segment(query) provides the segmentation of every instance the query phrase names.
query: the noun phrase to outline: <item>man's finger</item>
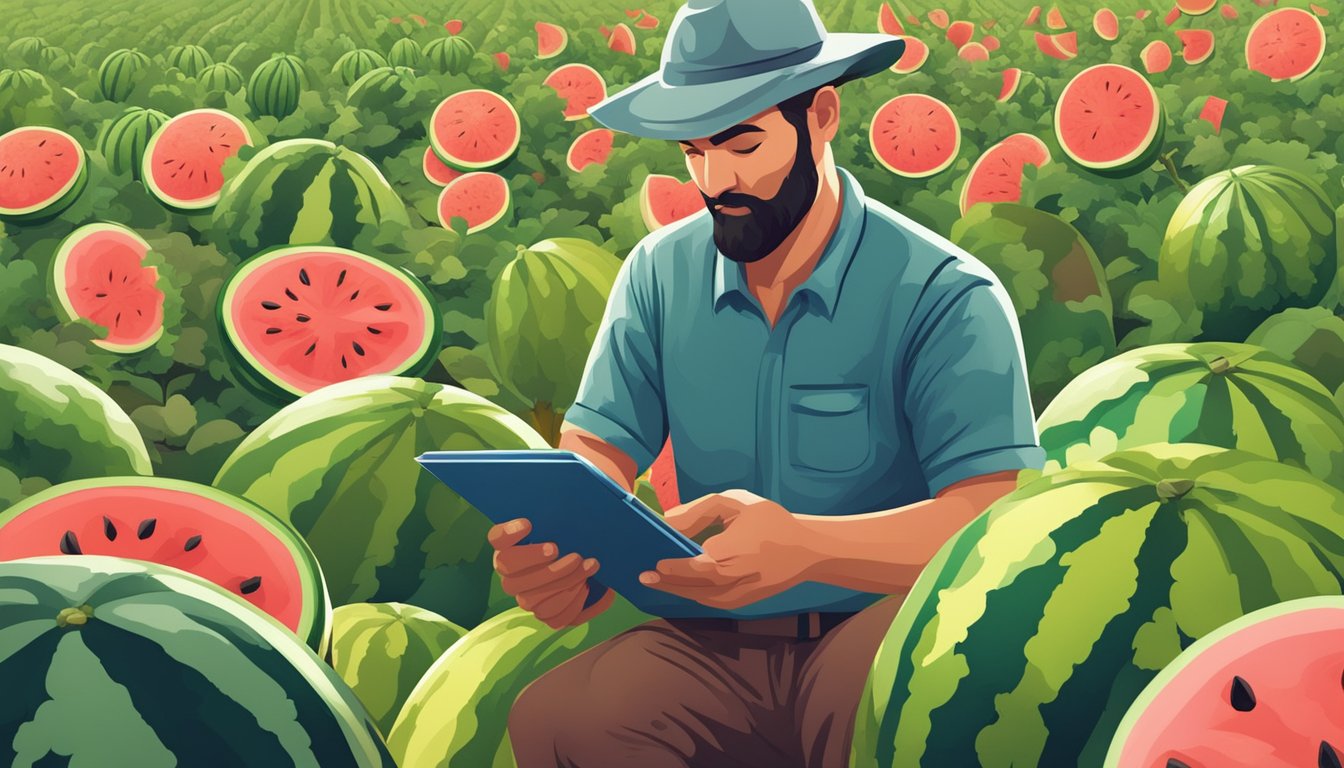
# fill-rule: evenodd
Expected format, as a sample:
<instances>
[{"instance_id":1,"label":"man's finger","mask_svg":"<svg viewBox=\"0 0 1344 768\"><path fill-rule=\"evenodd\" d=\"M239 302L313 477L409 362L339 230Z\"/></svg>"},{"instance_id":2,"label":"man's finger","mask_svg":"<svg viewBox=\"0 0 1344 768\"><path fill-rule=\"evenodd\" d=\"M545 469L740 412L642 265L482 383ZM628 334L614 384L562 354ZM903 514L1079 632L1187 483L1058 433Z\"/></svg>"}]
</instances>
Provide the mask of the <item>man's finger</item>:
<instances>
[{"instance_id":1,"label":"man's finger","mask_svg":"<svg viewBox=\"0 0 1344 768\"><path fill-rule=\"evenodd\" d=\"M547 563L520 571L501 574L501 586L507 594L516 595L539 589L557 582L563 577L581 568L584 559L574 552L559 558L551 560Z\"/></svg>"},{"instance_id":2,"label":"man's finger","mask_svg":"<svg viewBox=\"0 0 1344 768\"><path fill-rule=\"evenodd\" d=\"M558 549L553 542L541 542L536 544L516 545L496 552L493 559L494 567L502 575L516 575L551 563L559 557Z\"/></svg>"},{"instance_id":3,"label":"man's finger","mask_svg":"<svg viewBox=\"0 0 1344 768\"><path fill-rule=\"evenodd\" d=\"M531 530L531 525L529 520L525 518L517 518L491 527L487 533L488 542L497 550L513 546L526 537Z\"/></svg>"},{"instance_id":4,"label":"man's finger","mask_svg":"<svg viewBox=\"0 0 1344 768\"><path fill-rule=\"evenodd\" d=\"M726 518L732 515L731 501L723 498L717 494L710 494L666 510L664 517L666 522L687 537L694 537L711 524L726 522Z\"/></svg>"},{"instance_id":5,"label":"man's finger","mask_svg":"<svg viewBox=\"0 0 1344 768\"><path fill-rule=\"evenodd\" d=\"M679 558L660 560L652 573L655 578L649 580L649 572L641 573L640 582L649 586L658 587L662 585L721 587L734 584L750 576L751 574L730 575L723 572L720 565L703 555L690 558Z\"/></svg>"},{"instance_id":6,"label":"man's finger","mask_svg":"<svg viewBox=\"0 0 1344 768\"><path fill-rule=\"evenodd\" d=\"M587 586L580 585L570 596L568 601L554 600L544 607L540 607L535 614L537 618L553 628L560 628L568 625L581 611L588 594Z\"/></svg>"},{"instance_id":7,"label":"man's finger","mask_svg":"<svg viewBox=\"0 0 1344 768\"><path fill-rule=\"evenodd\" d=\"M594 604L582 610L572 621L570 625L580 625L585 623L609 608L615 600L616 594L613 590L607 589L605 595Z\"/></svg>"},{"instance_id":8,"label":"man's finger","mask_svg":"<svg viewBox=\"0 0 1344 768\"><path fill-rule=\"evenodd\" d=\"M581 588L587 577L591 575L592 571L579 568L537 588L517 593L515 597L520 607L534 613L538 607L558 594L564 593Z\"/></svg>"}]
</instances>

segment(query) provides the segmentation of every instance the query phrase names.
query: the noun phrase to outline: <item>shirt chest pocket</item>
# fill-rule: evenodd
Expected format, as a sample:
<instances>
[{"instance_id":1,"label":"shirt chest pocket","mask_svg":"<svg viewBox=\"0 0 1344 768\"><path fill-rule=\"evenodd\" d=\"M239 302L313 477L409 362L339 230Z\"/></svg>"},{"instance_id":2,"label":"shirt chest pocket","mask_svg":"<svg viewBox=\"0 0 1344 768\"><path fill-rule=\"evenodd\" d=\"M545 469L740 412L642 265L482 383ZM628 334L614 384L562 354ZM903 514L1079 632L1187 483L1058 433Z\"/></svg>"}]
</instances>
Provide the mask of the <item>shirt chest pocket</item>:
<instances>
[{"instance_id":1,"label":"shirt chest pocket","mask_svg":"<svg viewBox=\"0 0 1344 768\"><path fill-rule=\"evenodd\" d=\"M868 459L871 448L869 389L867 385L793 385L788 388L788 405L787 428L789 461L795 467L824 472L844 472L858 468Z\"/></svg>"}]
</instances>

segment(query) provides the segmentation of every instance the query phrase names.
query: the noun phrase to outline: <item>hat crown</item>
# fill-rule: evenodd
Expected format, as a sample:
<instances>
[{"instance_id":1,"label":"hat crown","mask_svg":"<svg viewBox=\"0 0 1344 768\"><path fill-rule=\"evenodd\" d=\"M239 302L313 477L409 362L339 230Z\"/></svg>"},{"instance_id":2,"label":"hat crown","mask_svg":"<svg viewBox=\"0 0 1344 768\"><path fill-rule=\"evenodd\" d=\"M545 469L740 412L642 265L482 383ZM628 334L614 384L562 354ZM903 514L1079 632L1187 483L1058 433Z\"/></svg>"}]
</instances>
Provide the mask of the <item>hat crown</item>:
<instances>
[{"instance_id":1,"label":"hat crown","mask_svg":"<svg viewBox=\"0 0 1344 768\"><path fill-rule=\"evenodd\" d=\"M713 72L736 71L739 75L805 61L819 50L828 35L811 0L689 0L678 11L670 27L662 55L661 70L665 82L672 85L691 84Z\"/></svg>"}]
</instances>

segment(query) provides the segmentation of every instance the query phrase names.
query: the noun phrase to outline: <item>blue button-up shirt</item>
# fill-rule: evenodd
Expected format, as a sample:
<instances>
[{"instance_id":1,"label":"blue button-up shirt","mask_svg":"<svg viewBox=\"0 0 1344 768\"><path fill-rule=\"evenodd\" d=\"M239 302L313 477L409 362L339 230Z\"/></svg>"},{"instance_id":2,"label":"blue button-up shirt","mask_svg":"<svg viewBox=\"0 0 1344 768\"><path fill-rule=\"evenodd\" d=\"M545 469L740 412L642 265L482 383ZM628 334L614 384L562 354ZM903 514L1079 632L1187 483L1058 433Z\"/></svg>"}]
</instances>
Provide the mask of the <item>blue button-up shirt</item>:
<instances>
[{"instance_id":1,"label":"blue button-up shirt","mask_svg":"<svg viewBox=\"0 0 1344 768\"><path fill-rule=\"evenodd\" d=\"M1043 466L1028 387L1019 328L1011 300L992 271L975 257L887 206L866 197L852 174L840 169L843 192L839 225L811 274L793 293L774 327L746 284L743 266L726 258L715 248L708 210L661 229L642 240L622 264L588 360L576 401L564 418L627 453L644 472L669 434L675 451L678 487L683 501L733 488L747 489L802 515L850 515L898 507L930 498L948 485L984 473ZM845 598L795 605L796 610L858 610L878 598L856 591Z\"/></svg>"}]
</instances>

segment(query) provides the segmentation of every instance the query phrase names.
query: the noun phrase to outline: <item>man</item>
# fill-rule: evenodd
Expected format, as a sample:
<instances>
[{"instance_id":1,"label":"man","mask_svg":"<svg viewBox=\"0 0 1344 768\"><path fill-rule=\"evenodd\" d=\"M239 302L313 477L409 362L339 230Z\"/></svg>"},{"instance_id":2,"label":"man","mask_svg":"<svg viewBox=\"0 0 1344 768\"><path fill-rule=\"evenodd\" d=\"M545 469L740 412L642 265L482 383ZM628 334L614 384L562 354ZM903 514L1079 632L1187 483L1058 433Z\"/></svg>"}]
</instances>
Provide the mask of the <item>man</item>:
<instances>
[{"instance_id":1,"label":"man","mask_svg":"<svg viewBox=\"0 0 1344 768\"><path fill-rule=\"evenodd\" d=\"M602 643L539 677L521 693L510 712L509 733L519 767L846 766L857 706L875 652L917 575L949 537L1014 486L1019 469L1042 466L1015 312L991 270L937 235L865 195L851 175L835 166L829 144L842 125L836 84L882 71L899 57L905 43L889 35L827 34L809 0L689 0L671 24L660 71L591 109L592 117L615 130L678 142L708 210L646 237L624 261L595 341L575 405L568 411L560 447L582 454L628 489L671 436L684 504L667 511L667 521L691 537L719 525L699 557L660 561L641 581L719 609L735 609L809 580L849 589L841 600L758 619L702 618L653 620ZM587 580L601 565L542 542L519 546L531 525L521 518L489 532L505 590L553 628L582 624L612 604L610 591L590 606Z\"/></svg>"}]
</instances>

